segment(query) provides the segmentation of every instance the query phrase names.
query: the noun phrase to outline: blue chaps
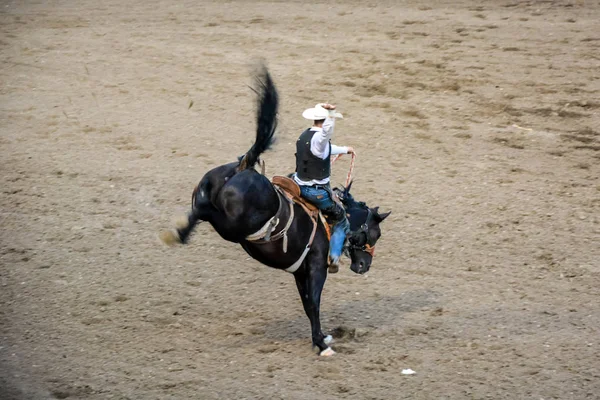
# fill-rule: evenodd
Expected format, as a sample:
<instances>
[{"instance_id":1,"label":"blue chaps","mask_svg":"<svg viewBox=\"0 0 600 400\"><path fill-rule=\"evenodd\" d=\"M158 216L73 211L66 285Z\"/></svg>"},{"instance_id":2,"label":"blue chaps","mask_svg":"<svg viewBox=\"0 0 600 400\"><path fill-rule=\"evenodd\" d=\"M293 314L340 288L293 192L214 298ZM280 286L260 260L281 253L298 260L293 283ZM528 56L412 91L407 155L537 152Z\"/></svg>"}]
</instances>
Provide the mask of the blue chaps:
<instances>
[{"instance_id":1,"label":"blue chaps","mask_svg":"<svg viewBox=\"0 0 600 400\"><path fill-rule=\"evenodd\" d=\"M329 185L318 185L308 186L300 185L301 193L302 197L306 199L313 204L325 214L329 217L331 222L333 222L333 232L330 241L330 250L329 254L332 259L337 261L342 253L347 233L349 232L349 225L344 208L332 199L333 195Z\"/></svg>"}]
</instances>

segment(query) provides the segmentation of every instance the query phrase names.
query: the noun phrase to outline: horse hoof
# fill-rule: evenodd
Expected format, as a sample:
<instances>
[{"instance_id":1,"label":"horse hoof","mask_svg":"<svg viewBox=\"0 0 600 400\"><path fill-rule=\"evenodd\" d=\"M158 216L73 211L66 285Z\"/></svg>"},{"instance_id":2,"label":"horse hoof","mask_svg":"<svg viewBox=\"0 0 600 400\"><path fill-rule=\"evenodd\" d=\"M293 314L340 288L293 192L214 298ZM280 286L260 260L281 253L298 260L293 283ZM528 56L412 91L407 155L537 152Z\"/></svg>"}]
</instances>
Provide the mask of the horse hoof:
<instances>
[{"instance_id":1,"label":"horse hoof","mask_svg":"<svg viewBox=\"0 0 600 400\"><path fill-rule=\"evenodd\" d=\"M324 342L327 346L328 345L332 344L334 341L333 337L331 335L327 335L326 337L325 335Z\"/></svg>"},{"instance_id":2,"label":"horse hoof","mask_svg":"<svg viewBox=\"0 0 600 400\"><path fill-rule=\"evenodd\" d=\"M330 347L329 347L324 350L320 352L320 356L328 357L332 356L336 354Z\"/></svg>"},{"instance_id":3,"label":"horse hoof","mask_svg":"<svg viewBox=\"0 0 600 400\"><path fill-rule=\"evenodd\" d=\"M160 239L167 245L169 246L173 246L181 243L181 240L178 233L175 231L171 230L169 231L164 231L159 234Z\"/></svg>"},{"instance_id":4,"label":"horse hoof","mask_svg":"<svg viewBox=\"0 0 600 400\"><path fill-rule=\"evenodd\" d=\"M175 222L175 225L177 229L183 229L187 228L189 224L188 218L189 217L181 215L183 216L178 217Z\"/></svg>"}]
</instances>

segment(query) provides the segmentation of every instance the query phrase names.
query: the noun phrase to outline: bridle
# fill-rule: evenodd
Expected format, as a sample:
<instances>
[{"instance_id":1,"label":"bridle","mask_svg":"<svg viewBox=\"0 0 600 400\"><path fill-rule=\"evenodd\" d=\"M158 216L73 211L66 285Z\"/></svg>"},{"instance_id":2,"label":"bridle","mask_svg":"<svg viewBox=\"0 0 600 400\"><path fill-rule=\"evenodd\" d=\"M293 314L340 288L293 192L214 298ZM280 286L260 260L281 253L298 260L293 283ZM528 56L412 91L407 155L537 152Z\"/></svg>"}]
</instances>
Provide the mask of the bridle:
<instances>
[{"instance_id":1,"label":"bridle","mask_svg":"<svg viewBox=\"0 0 600 400\"><path fill-rule=\"evenodd\" d=\"M373 218L373 214L370 208L367 207L367 217L365 223L362 224L358 230L350 232L352 233L351 237L348 242L349 243L348 248L349 251L360 251L365 252L374 257L375 251L375 243L377 239L373 240L369 236L369 229L368 222ZM352 242L352 237L360 235L361 234L365 234L365 242L362 246Z\"/></svg>"}]
</instances>

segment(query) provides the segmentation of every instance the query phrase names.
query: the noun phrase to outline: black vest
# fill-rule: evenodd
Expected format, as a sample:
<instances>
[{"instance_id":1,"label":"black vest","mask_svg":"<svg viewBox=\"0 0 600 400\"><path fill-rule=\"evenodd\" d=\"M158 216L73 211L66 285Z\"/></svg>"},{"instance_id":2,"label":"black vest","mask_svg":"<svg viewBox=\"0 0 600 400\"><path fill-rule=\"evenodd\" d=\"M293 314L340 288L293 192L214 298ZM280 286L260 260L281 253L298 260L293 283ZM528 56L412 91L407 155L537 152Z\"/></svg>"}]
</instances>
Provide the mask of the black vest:
<instances>
[{"instance_id":1,"label":"black vest","mask_svg":"<svg viewBox=\"0 0 600 400\"><path fill-rule=\"evenodd\" d=\"M296 172L299 179L303 181L320 180L330 177L331 144L329 142L329 153L326 159L322 159L314 155L311 151L311 142L312 138L316 132L309 129L306 129L300 136L296 144Z\"/></svg>"}]
</instances>

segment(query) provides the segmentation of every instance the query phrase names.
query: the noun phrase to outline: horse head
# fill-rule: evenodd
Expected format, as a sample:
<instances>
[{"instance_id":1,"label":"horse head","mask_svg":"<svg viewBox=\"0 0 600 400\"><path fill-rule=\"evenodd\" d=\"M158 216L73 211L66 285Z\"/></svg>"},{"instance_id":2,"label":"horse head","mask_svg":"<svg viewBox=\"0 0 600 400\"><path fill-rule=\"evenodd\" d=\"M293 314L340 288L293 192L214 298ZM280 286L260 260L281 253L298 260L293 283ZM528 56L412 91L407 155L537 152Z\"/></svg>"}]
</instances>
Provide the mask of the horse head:
<instances>
[{"instance_id":1,"label":"horse head","mask_svg":"<svg viewBox=\"0 0 600 400\"><path fill-rule=\"evenodd\" d=\"M369 270L374 256L376 243L381 236L380 223L390 215L392 211L385 213L379 213L379 207L370 208L363 202L356 201L350 193L352 182L347 187L343 189L336 188L333 190L342 203L346 211L350 225L350 232L348 236L348 244L347 251L351 259L351 270L356 273L363 274Z\"/></svg>"}]
</instances>

